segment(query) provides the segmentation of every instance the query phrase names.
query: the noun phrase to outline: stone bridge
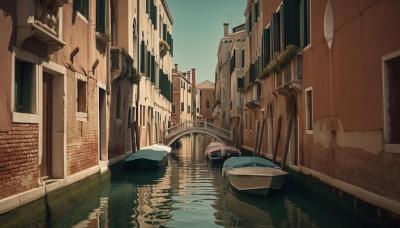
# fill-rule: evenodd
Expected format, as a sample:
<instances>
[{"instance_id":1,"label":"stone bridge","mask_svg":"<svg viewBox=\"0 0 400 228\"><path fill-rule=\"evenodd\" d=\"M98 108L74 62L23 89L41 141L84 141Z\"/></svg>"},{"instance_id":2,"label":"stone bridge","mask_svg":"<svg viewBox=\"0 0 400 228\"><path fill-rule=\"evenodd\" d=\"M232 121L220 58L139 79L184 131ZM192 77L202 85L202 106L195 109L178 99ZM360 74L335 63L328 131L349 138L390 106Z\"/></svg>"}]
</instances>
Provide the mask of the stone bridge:
<instances>
[{"instance_id":1,"label":"stone bridge","mask_svg":"<svg viewBox=\"0 0 400 228\"><path fill-rule=\"evenodd\" d=\"M225 129L216 126L212 124L205 121L193 121L189 122L184 122L169 128L164 131L163 136L163 141L165 145L171 146L174 142L178 140L182 137L193 134L202 134L211 136L215 138L219 141L227 143L228 145L232 144L232 133Z\"/></svg>"}]
</instances>

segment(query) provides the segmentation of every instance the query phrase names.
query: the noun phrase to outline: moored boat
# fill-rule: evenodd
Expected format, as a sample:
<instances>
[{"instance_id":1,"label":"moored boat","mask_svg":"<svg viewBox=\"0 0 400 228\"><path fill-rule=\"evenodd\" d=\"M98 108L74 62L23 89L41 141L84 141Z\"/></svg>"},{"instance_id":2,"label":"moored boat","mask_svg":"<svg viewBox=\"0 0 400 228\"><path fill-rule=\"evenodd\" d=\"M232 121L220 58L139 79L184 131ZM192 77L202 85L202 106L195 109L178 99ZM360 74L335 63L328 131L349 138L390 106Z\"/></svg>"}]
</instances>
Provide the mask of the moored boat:
<instances>
[{"instance_id":1,"label":"moored boat","mask_svg":"<svg viewBox=\"0 0 400 228\"><path fill-rule=\"evenodd\" d=\"M231 146L223 146L223 148L221 152L222 159L225 160L232 157L240 157L241 155L241 153L239 149L235 147Z\"/></svg>"},{"instance_id":2,"label":"moored boat","mask_svg":"<svg viewBox=\"0 0 400 228\"><path fill-rule=\"evenodd\" d=\"M284 171L278 166L272 162L266 159L258 157L234 157L226 160L223 166L223 175L227 177L230 184L234 189L240 192L245 192L253 194L265 196L272 190L281 190L285 182L288 173Z\"/></svg>"},{"instance_id":3,"label":"moored boat","mask_svg":"<svg viewBox=\"0 0 400 228\"><path fill-rule=\"evenodd\" d=\"M160 147L156 146L153 147L149 146L151 147L144 148L131 155L124 160L124 166L125 168L136 169L154 169L164 167L167 165L167 160L168 150L161 150Z\"/></svg>"},{"instance_id":4,"label":"moored boat","mask_svg":"<svg viewBox=\"0 0 400 228\"><path fill-rule=\"evenodd\" d=\"M220 160L222 159L222 155L221 152L222 148L225 144L218 142L211 142L207 147L205 151L205 155L209 160L214 161Z\"/></svg>"}]
</instances>

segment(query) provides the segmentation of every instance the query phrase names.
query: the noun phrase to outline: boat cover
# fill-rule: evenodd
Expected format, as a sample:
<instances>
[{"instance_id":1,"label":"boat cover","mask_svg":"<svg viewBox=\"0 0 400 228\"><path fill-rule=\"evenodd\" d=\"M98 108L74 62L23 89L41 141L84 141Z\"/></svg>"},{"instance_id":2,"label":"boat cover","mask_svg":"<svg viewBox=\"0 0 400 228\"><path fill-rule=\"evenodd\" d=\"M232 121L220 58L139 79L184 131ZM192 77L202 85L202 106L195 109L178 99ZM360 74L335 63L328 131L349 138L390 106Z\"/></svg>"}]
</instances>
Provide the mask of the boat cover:
<instances>
[{"instance_id":1,"label":"boat cover","mask_svg":"<svg viewBox=\"0 0 400 228\"><path fill-rule=\"evenodd\" d=\"M228 159L224 162L223 167L225 169L236 168L245 167L249 167L253 166L258 167L263 167L280 168L276 164L266 159L259 157L233 157Z\"/></svg>"},{"instance_id":2,"label":"boat cover","mask_svg":"<svg viewBox=\"0 0 400 228\"><path fill-rule=\"evenodd\" d=\"M154 144L152 145L147 147L143 147L142 150L145 149L149 149L162 151L166 151L167 153L171 153L172 149L171 147L161 144Z\"/></svg>"},{"instance_id":3,"label":"boat cover","mask_svg":"<svg viewBox=\"0 0 400 228\"><path fill-rule=\"evenodd\" d=\"M156 150L150 149L142 149L131 155L125 159L125 162L127 162L139 159L144 159L156 161L160 161L164 159L167 155L167 152L165 151Z\"/></svg>"}]
</instances>

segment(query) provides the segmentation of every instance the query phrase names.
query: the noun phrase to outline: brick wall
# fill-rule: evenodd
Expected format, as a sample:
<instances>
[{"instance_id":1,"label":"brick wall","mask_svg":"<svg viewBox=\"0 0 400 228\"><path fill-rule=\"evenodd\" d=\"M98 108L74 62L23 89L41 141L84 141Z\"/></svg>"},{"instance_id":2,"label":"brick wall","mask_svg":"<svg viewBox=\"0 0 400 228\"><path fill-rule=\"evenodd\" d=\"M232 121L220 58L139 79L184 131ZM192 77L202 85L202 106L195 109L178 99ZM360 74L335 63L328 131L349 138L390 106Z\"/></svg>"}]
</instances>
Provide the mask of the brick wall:
<instances>
[{"instance_id":1,"label":"brick wall","mask_svg":"<svg viewBox=\"0 0 400 228\"><path fill-rule=\"evenodd\" d=\"M38 124L13 124L11 131L0 131L0 199L35 188L38 184L39 171L38 166Z\"/></svg>"},{"instance_id":2,"label":"brick wall","mask_svg":"<svg viewBox=\"0 0 400 228\"><path fill-rule=\"evenodd\" d=\"M212 119L213 110L214 102L214 98L213 89L200 89L201 93L200 100L200 112L204 119L207 120ZM207 108L206 103L207 98L209 101L209 108Z\"/></svg>"},{"instance_id":3,"label":"brick wall","mask_svg":"<svg viewBox=\"0 0 400 228\"><path fill-rule=\"evenodd\" d=\"M67 104L68 114L67 120L68 124L67 141L68 141L67 152L67 174L70 175L94 166L98 164L98 103L98 95L96 81L92 78L88 77L87 86L87 116L88 114L87 122L83 121L78 121L76 118L76 112L77 108L76 101L76 78L74 72L68 70L68 100Z\"/></svg>"}]
</instances>

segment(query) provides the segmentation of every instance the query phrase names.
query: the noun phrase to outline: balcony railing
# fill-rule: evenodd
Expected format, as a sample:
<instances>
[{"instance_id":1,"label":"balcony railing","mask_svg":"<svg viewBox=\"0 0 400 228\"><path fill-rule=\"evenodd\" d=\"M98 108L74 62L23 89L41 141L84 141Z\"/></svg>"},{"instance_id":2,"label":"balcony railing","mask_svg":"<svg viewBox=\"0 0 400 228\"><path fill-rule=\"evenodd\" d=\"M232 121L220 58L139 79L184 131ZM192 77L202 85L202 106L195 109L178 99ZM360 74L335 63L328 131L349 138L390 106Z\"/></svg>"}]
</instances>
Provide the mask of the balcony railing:
<instances>
[{"instance_id":1,"label":"balcony railing","mask_svg":"<svg viewBox=\"0 0 400 228\"><path fill-rule=\"evenodd\" d=\"M62 41L62 26L60 19L62 16L60 7L69 2L66 0L47 0L43 1L35 0L17 0L17 21L17 45L21 47L23 43L26 39L31 38L41 41L47 45L47 54L50 54L60 49L65 46L65 42Z\"/></svg>"}]
</instances>

